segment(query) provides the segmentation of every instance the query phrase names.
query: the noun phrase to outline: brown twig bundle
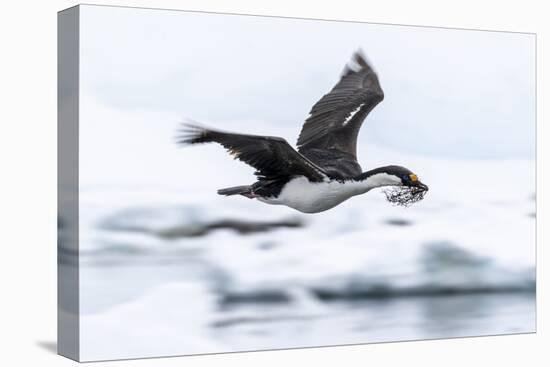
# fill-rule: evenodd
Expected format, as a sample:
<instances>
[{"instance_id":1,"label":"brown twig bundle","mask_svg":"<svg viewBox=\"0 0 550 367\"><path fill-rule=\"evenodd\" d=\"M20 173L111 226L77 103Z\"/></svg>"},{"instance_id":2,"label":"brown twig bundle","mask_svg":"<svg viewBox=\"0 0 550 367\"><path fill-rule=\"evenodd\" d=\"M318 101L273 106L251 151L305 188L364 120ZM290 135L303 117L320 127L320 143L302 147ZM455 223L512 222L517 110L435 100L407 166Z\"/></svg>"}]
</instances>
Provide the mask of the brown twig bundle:
<instances>
[{"instance_id":1,"label":"brown twig bundle","mask_svg":"<svg viewBox=\"0 0 550 367\"><path fill-rule=\"evenodd\" d=\"M388 201L395 205L407 207L425 198L426 192L428 191L418 187L399 186L395 186L390 189L387 189L383 191Z\"/></svg>"}]
</instances>

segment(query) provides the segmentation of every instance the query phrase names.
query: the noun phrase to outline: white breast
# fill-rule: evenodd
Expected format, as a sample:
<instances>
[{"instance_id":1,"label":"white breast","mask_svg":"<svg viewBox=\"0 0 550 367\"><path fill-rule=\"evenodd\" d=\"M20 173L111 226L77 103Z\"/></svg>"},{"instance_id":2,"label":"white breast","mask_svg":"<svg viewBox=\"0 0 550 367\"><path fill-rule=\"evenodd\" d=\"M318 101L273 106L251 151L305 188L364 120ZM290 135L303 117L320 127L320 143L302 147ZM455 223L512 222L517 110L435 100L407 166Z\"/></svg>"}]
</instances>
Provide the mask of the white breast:
<instances>
[{"instance_id":1,"label":"white breast","mask_svg":"<svg viewBox=\"0 0 550 367\"><path fill-rule=\"evenodd\" d=\"M261 201L270 204L285 205L305 213L318 213L332 208L355 195L365 192L364 185L349 181L344 183L334 180L313 183L303 176L299 176L291 180L286 184L278 197L270 199L264 198L257 198Z\"/></svg>"}]
</instances>

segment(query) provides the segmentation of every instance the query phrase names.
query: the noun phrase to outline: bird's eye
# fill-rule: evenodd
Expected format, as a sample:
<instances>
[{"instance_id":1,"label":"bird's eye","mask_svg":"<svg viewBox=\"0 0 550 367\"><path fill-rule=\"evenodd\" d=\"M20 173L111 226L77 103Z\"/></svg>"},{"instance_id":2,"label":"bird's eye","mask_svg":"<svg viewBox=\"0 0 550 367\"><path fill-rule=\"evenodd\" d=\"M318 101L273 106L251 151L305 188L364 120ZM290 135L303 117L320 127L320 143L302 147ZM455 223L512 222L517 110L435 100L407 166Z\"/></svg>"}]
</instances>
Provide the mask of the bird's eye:
<instances>
[{"instance_id":1,"label":"bird's eye","mask_svg":"<svg viewBox=\"0 0 550 367\"><path fill-rule=\"evenodd\" d=\"M410 174L409 177L412 182L414 182L418 181L418 176L415 174Z\"/></svg>"}]
</instances>

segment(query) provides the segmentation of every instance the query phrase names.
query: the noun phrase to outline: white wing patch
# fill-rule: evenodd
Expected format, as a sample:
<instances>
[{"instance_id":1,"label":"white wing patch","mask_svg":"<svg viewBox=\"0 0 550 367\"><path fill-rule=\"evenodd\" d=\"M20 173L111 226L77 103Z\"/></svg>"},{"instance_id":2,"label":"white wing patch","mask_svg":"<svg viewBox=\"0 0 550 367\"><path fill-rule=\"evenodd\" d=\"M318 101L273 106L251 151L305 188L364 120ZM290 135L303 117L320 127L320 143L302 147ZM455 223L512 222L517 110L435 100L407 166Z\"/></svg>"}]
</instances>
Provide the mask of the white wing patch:
<instances>
[{"instance_id":1,"label":"white wing patch","mask_svg":"<svg viewBox=\"0 0 550 367\"><path fill-rule=\"evenodd\" d=\"M343 126L346 126L349 122L365 104L363 101L357 108L353 110L343 123Z\"/></svg>"}]
</instances>

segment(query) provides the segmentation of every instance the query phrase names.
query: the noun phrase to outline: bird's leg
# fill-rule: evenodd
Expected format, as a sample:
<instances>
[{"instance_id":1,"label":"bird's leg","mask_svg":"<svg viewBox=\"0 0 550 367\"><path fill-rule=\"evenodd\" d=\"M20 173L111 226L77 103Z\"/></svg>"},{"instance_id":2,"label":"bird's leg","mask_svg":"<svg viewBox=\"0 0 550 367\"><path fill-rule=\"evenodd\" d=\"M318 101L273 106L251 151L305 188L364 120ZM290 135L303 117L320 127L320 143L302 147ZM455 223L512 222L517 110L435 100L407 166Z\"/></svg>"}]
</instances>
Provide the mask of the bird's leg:
<instances>
[{"instance_id":1,"label":"bird's leg","mask_svg":"<svg viewBox=\"0 0 550 367\"><path fill-rule=\"evenodd\" d=\"M252 192L246 193L241 194L241 195L246 197L250 199L253 199L257 197L257 195L255 195L255 193L251 191Z\"/></svg>"}]
</instances>

